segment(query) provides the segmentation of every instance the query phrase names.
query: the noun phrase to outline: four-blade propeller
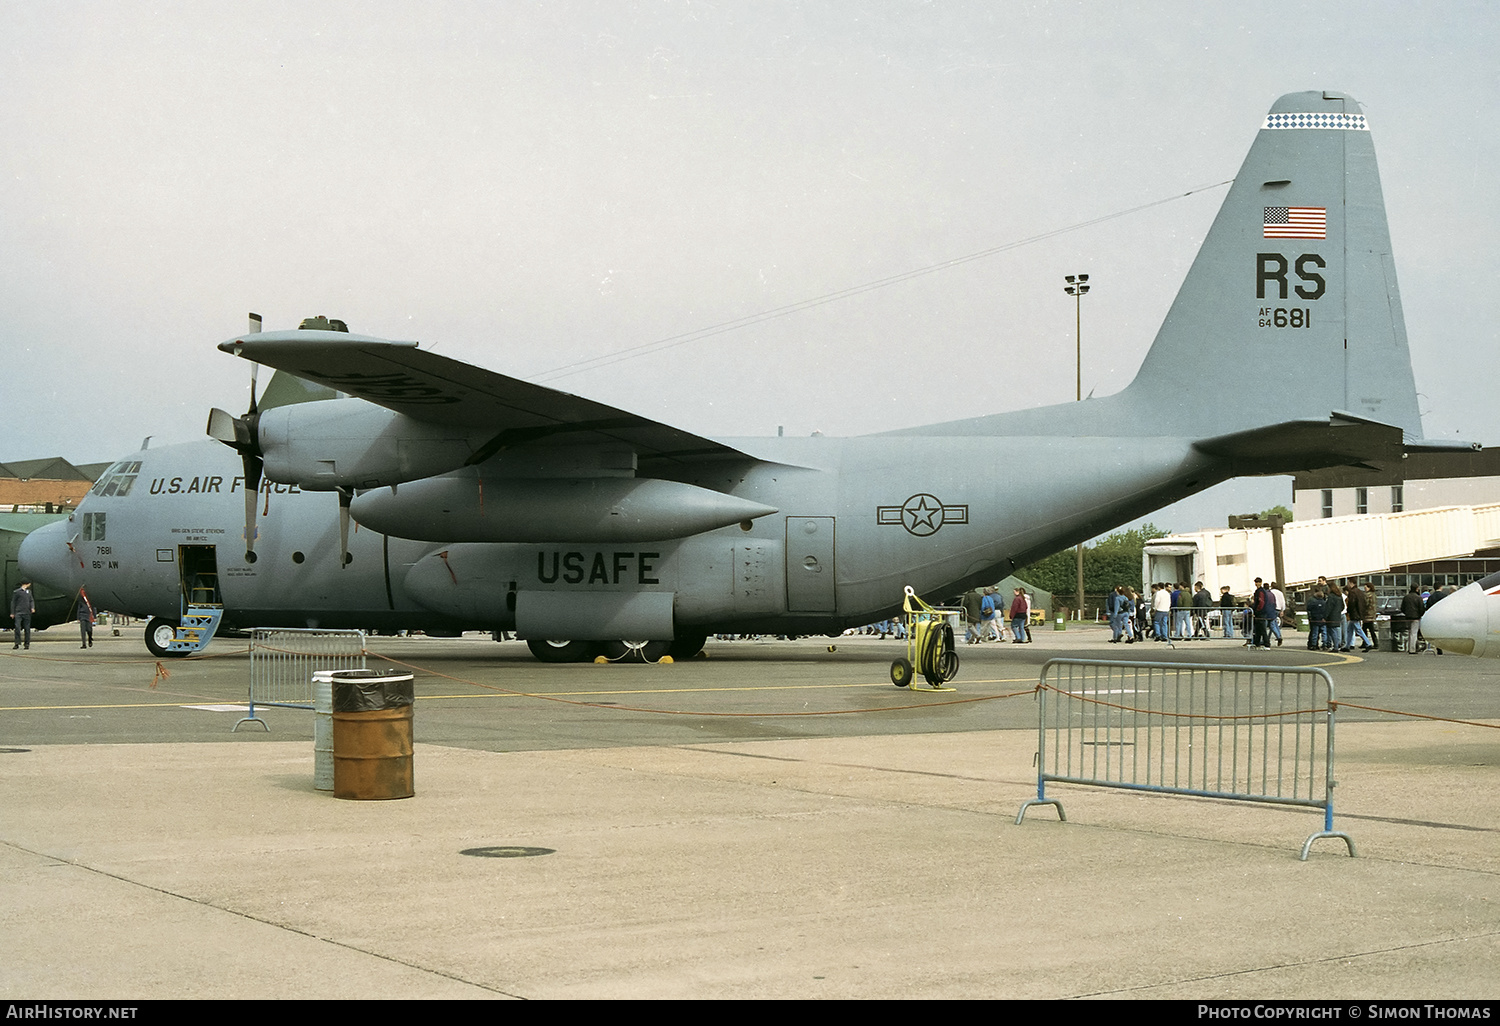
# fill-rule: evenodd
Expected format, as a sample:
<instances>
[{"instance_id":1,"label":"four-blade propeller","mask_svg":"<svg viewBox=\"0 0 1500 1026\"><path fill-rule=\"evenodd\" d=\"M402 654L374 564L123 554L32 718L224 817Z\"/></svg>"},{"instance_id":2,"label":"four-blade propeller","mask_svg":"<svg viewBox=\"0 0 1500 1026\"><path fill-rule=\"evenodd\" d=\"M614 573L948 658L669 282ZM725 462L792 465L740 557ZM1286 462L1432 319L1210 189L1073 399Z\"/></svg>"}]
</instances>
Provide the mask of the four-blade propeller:
<instances>
[{"instance_id":1,"label":"four-blade propeller","mask_svg":"<svg viewBox=\"0 0 1500 1026\"><path fill-rule=\"evenodd\" d=\"M207 425L207 434L234 449L241 456L243 468L245 508L245 557L247 562L255 562L257 558L254 549L257 531L256 522L256 510L264 462L257 431L259 416L257 401L257 384L258 364L252 364L249 408L243 417L236 417L218 408L211 409ZM260 315L251 312L249 316L249 333L259 333L262 323Z\"/></svg>"}]
</instances>

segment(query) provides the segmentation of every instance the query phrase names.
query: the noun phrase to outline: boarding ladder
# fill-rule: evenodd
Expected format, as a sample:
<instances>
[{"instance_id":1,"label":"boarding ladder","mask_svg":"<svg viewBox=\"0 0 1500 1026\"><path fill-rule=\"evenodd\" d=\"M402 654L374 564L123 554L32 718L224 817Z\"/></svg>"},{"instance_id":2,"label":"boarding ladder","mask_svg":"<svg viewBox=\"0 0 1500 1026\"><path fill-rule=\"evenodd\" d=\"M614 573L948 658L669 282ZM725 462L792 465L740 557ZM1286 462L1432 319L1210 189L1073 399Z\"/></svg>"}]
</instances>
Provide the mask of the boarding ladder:
<instances>
[{"instance_id":1,"label":"boarding ladder","mask_svg":"<svg viewBox=\"0 0 1500 1026\"><path fill-rule=\"evenodd\" d=\"M222 620L223 610L222 605L206 605L188 604L172 640L167 646L168 652L189 654L202 651L213 638Z\"/></svg>"},{"instance_id":2,"label":"boarding ladder","mask_svg":"<svg viewBox=\"0 0 1500 1026\"><path fill-rule=\"evenodd\" d=\"M209 574L194 584L184 605L184 609L172 641L167 646L168 652L188 654L202 651L214 637L221 622L224 610L222 604L211 600L217 597L217 586Z\"/></svg>"}]
</instances>

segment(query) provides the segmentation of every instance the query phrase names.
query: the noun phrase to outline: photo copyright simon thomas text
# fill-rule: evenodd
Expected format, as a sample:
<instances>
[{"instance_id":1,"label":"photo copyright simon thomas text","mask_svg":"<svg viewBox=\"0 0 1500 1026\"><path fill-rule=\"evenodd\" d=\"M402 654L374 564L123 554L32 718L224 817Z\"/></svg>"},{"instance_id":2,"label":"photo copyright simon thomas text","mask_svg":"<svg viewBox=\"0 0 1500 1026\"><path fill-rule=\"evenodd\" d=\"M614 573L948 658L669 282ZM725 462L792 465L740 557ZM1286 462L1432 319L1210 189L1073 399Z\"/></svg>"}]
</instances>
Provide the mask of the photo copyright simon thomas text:
<instances>
[{"instance_id":1,"label":"photo copyright simon thomas text","mask_svg":"<svg viewBox=\"0 0 1500 1026\"><path fill-rule=\"evenodd\" d=\"M1489 1001L1413 1002L1356 1002L1318 1003L1290 1001L1286 1002L1230 1003L1198 1003L1196 1018L1203 1020L1251 1020L1274 1021L1315 1020L1489 1020L1494 1003Z\"/></svg>"}]
</instances>

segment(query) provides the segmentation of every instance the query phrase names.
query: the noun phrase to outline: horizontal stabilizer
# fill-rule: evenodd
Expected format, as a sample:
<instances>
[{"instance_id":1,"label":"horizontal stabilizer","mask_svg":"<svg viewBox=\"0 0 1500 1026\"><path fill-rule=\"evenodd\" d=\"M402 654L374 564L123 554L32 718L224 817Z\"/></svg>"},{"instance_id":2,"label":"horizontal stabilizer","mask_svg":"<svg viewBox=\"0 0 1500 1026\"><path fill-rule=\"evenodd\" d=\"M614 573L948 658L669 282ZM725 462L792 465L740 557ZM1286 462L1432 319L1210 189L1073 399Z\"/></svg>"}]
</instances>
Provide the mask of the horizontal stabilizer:
<instances>
[{"instance_id":1,"label":"horizontal stabilizer","mask_svg":"<svg viewBox=\"0 0 1500 1026\"><path fill-rule=\"evenodd\" d=\"M1400 459L1403 449L1401 428L1334 412L1327 421L1294 421L1223 435L1194 443L1194 448L1205 454L1232 463L1234 476L1285 474L1337 466L1368 466L1370 461Z\"/></svg>"},{"instance_id":2,"label":"horizontal stabilizer","mask_svg":"<svg viewBox=\"0 0 1500 1026\"><path fill-rule=\"evenodd\" d=\"M1451 443L1445 446L1431 439L1418 444L1408 444L1399 458L1368 461L1370 465L1357 467L1341 466L1313 470L1295 475L1293 483L1294 491L1352 487L1367 487L1402 484L1406 482L1466 478L1500 477L1500 448L1485 449L1471 442Z\"/></svg>"}]
</instances>

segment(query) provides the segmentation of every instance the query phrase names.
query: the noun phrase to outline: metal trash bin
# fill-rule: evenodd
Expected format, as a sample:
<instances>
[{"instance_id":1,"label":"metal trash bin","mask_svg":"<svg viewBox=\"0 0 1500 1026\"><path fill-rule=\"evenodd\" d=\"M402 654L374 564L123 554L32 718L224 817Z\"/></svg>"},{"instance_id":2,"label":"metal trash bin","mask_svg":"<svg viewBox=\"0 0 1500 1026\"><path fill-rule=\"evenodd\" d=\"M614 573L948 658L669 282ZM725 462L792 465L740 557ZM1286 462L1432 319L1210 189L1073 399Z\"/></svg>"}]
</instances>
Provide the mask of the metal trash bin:
<instances>
[{"instance_id":1,"label":"metal trash bin","mask_svg":"<svg viewBox=\"0 0 1500 1026\"><path fill-rule=\"evenodd\" d=\"M1394 619L1390 620L1390 652L1395 653L1404 651L1407 646L1407 634L1411 626L1411 621Z\"/></svg>"},{"instance_id":2,"label":"metal trash bin","mask_svg":"<svg viewBox=\"0 0 1500 1026\"><path fill-rule=\"evenodd\" d=\"M314 786L317 790L332 791L334 786L333 735L332 717L333 711L333 674L341 671L322 670L313 672L312 683L314 718Z\"/></svg>"},{"instance_id":3,"label":"metal trash bin","mask_svg":"<svg viewBox=\"0 0 1500 1026\"><path fill-rule=\"evenodd\" d=\"M334 769L333 792L336 799L381 800L411 797L414 793L413 752L413 719L414 691L413 674L364 670L333 671L333 749Z\"/></svg>"}]
</instances>

